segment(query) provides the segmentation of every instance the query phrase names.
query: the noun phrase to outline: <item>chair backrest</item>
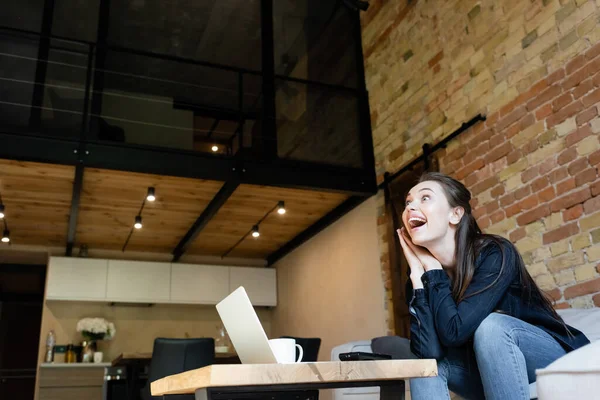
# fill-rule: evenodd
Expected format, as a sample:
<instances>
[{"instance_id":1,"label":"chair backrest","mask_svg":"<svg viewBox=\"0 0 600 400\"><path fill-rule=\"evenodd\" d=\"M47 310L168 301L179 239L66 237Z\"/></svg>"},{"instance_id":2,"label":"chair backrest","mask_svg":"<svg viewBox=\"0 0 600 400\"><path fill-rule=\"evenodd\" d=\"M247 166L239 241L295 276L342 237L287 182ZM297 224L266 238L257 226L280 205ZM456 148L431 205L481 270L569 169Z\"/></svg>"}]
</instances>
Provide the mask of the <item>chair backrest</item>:
<instances>
[{"instance_id":1,"label":"chair backrest","mask_svg":"<svg viewBox=\"0 0 600 400\"><path fill-rule=\"evenodd\" d=\"M304 338L289 336L282 336L282 338L291 338L296 340L296 343L300 345L303 349L303 353L304 353L302 361L310 362L314 362L318 361L318 356L321 343L321 338ZM296 349L296 359L298 358L300 350Z\"/></svg>"},{"instance_id":2,"label":"chair backrest","mask_svg":"<svg viewBox=\"0 0 600 400\"><path fill-rule=\"evenodd\" d=\"M152 357L150 365L148 380L148 391L151 382L175 374L204 367L213 364L215 359L214 338L175 339L167 338L157 338L154 342ZM158 399L160 397L150 397Z\"/></svg>"}]
</instances>

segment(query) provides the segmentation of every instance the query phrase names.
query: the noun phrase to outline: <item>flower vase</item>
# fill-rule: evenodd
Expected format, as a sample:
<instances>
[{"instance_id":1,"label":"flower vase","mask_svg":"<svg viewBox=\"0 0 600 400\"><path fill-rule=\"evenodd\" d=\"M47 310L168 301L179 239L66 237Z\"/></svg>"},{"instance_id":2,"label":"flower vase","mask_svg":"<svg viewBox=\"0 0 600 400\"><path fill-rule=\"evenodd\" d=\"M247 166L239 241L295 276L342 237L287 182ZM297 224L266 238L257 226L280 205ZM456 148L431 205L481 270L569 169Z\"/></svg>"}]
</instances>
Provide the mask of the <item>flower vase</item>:
<instances>
[{"instance_id":1,"label":"flower vase","mask_svg":"<svg viewBox=\"0 0 600 400\"><path fill-rule=\"evenodd\" d=\"M92 363L94 359L94 354L97 350L97 342L94 340L88 340L90 341L86 341L82 342L82 362L85 363Z\"/></svg>"}]
</instances>

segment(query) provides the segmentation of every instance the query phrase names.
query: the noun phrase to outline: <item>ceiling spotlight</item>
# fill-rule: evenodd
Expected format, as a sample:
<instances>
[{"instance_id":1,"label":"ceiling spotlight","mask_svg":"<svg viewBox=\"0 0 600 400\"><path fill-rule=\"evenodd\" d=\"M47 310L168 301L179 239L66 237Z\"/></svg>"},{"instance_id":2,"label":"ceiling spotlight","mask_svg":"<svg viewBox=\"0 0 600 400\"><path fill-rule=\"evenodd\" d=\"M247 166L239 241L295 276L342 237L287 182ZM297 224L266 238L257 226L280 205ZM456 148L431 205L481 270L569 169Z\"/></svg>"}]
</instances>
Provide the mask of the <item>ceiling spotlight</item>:
<instances>
[{"instance_id":1,"label":"ceiling spotlight","mask_svg":"<svg viewBox=\"0 0 600 400\"><path fill-rule=\"evenodd\" d=\"M252 231L252 235L254 238L258 238L260 235L258 227L258 225L254 225L256 226L253 226Z\"/></svg>"},{"instance_id":2,"label":"ceiling spotlight","mask_svg":"<svg viewBox=\"0 0 600 400\"><path fill-rule=\"evenodd\" d=\"M3 235L1 241L4 243L9 243L10 241L10 234L8 230L6 228L3 232Z\"/></svg>"},{"instance_id":3,"label":"ceiling spotlight","mask_svg":"<svg viewBox=\"0 0 600 400\"><path fill-rule=\"evenodd\" d=\"M135 219L134 228L139 229L141 229L143 225L142 224L142 217L139 215L135 217Z\"/></svg>"},{"instance_id":4,"label":"ceiling spotlight","mask_svg":"<svg viewBox=\"0 0 600 400\"><path fill-rule=\"evenodd\" d=\"M149 202L153 202L156 200L155 193L155 188L153 187L149 187L147 192L147 196L146 198Z\"/></svg>"},{"instance_id":5,"label":"ceiling spotlight","mask_svg":"<svg viewBox=\"0 0 600 400\"><path fill-rule=\"evenodd\" d=\"M281 215L285 214L286 212L285 205L284 201L279 201L278 204L277 208L277 212Z\"/></svg>"},{"instance_id":6,"label":"ceiling spotlight","mask_svg":"<svg viewBox=\"0 0 600 400\"><path fill-rule=\"evenodd\" d=\"M211 149L213 152L217 152L219 149L217 145L213 145Z\"/></svg>"},{"instance_id":7,"label":"ceiling spotlight","mask_svg":"<svg viewBox=\"0 0 600 400\"><path fill-rule=\"evenodd\" d=\"M3 219L5 216L5 206L2 204L0 204L0 219Z\"/></svg>"}]
</instances>

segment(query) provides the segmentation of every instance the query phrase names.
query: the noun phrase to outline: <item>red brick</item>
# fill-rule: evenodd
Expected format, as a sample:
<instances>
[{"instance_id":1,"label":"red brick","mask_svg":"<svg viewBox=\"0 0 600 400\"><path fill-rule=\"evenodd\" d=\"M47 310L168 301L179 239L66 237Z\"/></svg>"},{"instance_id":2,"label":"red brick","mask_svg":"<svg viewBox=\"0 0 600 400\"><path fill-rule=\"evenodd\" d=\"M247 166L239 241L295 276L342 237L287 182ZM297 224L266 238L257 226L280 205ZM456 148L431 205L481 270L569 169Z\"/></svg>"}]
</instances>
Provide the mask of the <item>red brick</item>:
<instances>
[{"instance_id":1,"label":"red brick","mask_svg":"<svg viewBox=\"0 0 600 400\"><path fill-rule=\"evenodd\" d=\"M504 194L505 192L505 187L501 184L492 189L491 193L492 197L496 198Z\"/></svg>"},{"instance_id":2,"label":"red brick","mask_svg":"<svg viewBox=\"0 0 600 400\"><path fill-rule=\"evenodd\" d=\"M575 115L583 110L584 106L583 102L579 101L574 102L563 108L557 112L548 117L546 121L548 130L556 125L561 123L567 119Z\"/></svg>"},{"instance_id":3,"label":"red brick","mask_svg":"<svg viewBox=\"0 0 600 400\"><path fill-rule=\"evenodd\" d=\"M535 178L539 175L539 166L534 166L526 170L521 174L522 180L525 183Z\"/></svg>"},{"instance_id":4,"label":"red brick","mask_svg":"<svg viewBox=\"0 0 600 400\"><path fill-rule=\"evenodd\" d=\"M521 208L519 204L517 203L509 206L504 209L506 213L506 217L509 218L521 212Z\"/></svg>"},{"instance_id":5,"label":"red brick","mask_svg":"<svg viewBox=\"0 0 600 400\"><path fill-rule=\"evenodd\" d=\"M600 150L597 150L588 156L589 164L592 165L592 166L600 163Z\"/></svg>"},{"instance_id":6,"label":"red brick","mask_svg":"<svg viewBox=\"0 0 600 400\"><path fill-rule=\"evenodd\" d=\"M509 236L510 240L514 243L523 238L526 236L526 231L524 227L520 227L509 234Z\"/></svg>"},{"instance_id":7,"label":"red brick","mask_svg":"<svg viewBox=\"0 0 600 400\"><path fill-rule=\"evenodd\" d=\"M568 178L570 179L561 182L557 184L557 190L559 194L563 194L572 190L576 187L575 180L575 178Z\"/></svg>"},{"instance_id":8,"label":"red brick","mask_svg":"<svg viewBox=\"0 0 600 400\"><path fill-rule=\"evenodd\" d=\"M579 228L576 221L571 222L549 232L543 234L543 244L548 244L556 242L574 235L579 233Z\"/></svg>"},{"instance_id":9,"label":"red brick","mask_svg":"<svg viewBox=\"0 0 600 400\"><path fill-rule=\"evenodd\" d=\"M515 106L517 106L533 98L541 93L545 89L548 87L548 83L545 79L539 81L533 85L530 89L518 96L516 101Z\"/></svg>"},{"instance_id":10,"label":"red brick","mask_svg":"<svg viewBox=\"0 0 600 400\"><path fill-rule=\"evenodd\" d=\"M551 85L561 80L565 77L565 70L562 68L549 75L546 79L547 85Z\"/></svg>"},{"instance_id":11,"label":"red brick","mask_svg":"<svg viewBox=\"0 0 600 400\"><path fill-rule=\"evenodd\" d=\"M485 163L484 163L483 159L480 158L467 165L456 172L455 177L456 179L461 180L465 178L467 176L480 169L484 167Z\"/></svg>"},{"instance_id":12,"label":"red brick","mask_svg":"<svg viewBox=\"0 0 600 400\"><path fill-rule=\"evenodd\" d=\"M578 284L572 286L565 289L564 293L564 297L566 300L581 296L595 293L600 291L600 278L596 278L596 279Z\"/></svg>"},{"instance_id":13,"label":"red brick","mask_svg":"<svg viewBox=\"0 0 600 400\"><path fill-rule=\"evenodd\" d=\"M505 214L503 210L498 210L488 217L490 218L492 224L498 223L499 222L505 219Z\"/></svg>"},{"instance_id":14,"label":"red brick","mask_svg":"<svg viewBox=\"0 0 600 400\"><path fill-rule=\"evenodd\" d=\"M580 97L584 95L594 88L593 79L589 78L579 84L572 92L573 96L575 100L580 98Z\"/></svg>"},{"instance_id":15,"label":"red brick","mask_svg":"<svg viewBox=\"0 0 600 400\"><path fill-rule=\"evenodd\" d=\"M540 121L552 114L552 104L548 103L537 110L535 116L536 114L536 120Z\"/></svg>"},{"instance_id":16,"label":"red brick","mask_svg":"<svg viewBox=\"0 0 600 400\"><path fill-rule=\"evenodd\" d=\"M485 229L490 226L491 221L489 217L485 217L480 220L478 220L478 224L481 230Z\"/></svg>"},{"instance_id":17,"label":"red brick","mask_svg":"<svg viewBox=\"0 0 600 400\"><path fill-rule=\"evenodd\" d=\"M519 121L519 125L518 125L521 131L524 130L535 123L536 120L533 114L528 114ZM507 136L509 138L515 135L516 133L509 137L507 133Z\"/></svg>"},{"instance_id":18,"label":"red brick","mask_svg":"<svg viewBox=\"0 0 600 400\"><path fill-rule=\"evenodd\" d=\"M556 194L555 190L553 186L549 186L541 191L537 194L539 202L541 203L545 203L549 202L555 198Z\"/></svg>"},{"instance_id":19,"label":"red brick","mask_svg":"<svg viewBox=\"0 0 600 400\"><path fill-rule=\"evenodd\" d=\"M532 192L536 193L537 192L548 186L549 182L548 177L544 176L533 181L531 185Z\"/></svg>"},{"instance_id":20,"label":"red brick","mask_svg":"<svg viewBox=\"0 0 600 400\"><path fill-rule=\"evenodd\" d=\"M580 218L583 214L583 205L579 204L566 210L562 213L563 218L564 222L568 222Z\"/></svg>"},{"instance_id":21,"label":"red brick","mask_svg":"<svg viewBox=\"0 0 600 400\"><path fill-rule=\"evenodd\" d=\"M442 50L429 60L428 64L430 69L431 68L434 67L443 57L444 55Z\"/></svg>"},{"instance_id":22,"label":"red brick","mask_svg":"<svg viewBox=\"0 0 600 400\"><path fill-rule=\"evenodd\" d=\"M569 75L571 74L586 64L587 60L585 56L582 54L576 57L569 62L567 64L565 68L566 74Z\"/></svg>"},{"instance_id":23,"label":"red brick","mask_svg":"<svg viewBox=\"0 0 600 400\"><path fill-rule=\"evenodd\" d=\"M520 188L515 191L514 190L515 199L518 200L519 200L525 197L531 193L531 190L529 186L525 186L521 188Z\"/></svg>"},{"instance_id":24,"label":"red brick","mask_svg":"<svg viewBox=\"0 0 600 400\"><path fill-rule=\"evenodd\" d=\"M559 302L561 303L557 303L553 306L555 310L567 309L571 308L570 304L566 302Z\"/></svg>"},{"instance_id":25,"label":"red brick","mask_svg":"<svg viewBox=\"0 0 600 400\"><path fill-rule=\"evenodd\" d=\"M500 117L500 113L499 112L495 112L487 118L485 123L486 127L493 127L496 123Z\"/></svg>"},{"instance_id":26,"label":"red brick","mask_svg":"<svg viewBox=\"0 0 600 400\"><path fill-rule=\"evenodd\" d=\"M468 149L464 146L458 146L455 150L445 156L445 160L448 162L460 159L466 154Z\"/></svg>"},{"instance_id":27,"label":"red brick","mask_svg":"<svg viewBox=\"0 0 600 400\"><path fill-rule=\"evenodd\" d=\"M586 201L583 205L583 207L585 214L591 214L599 210L600 210L600 197L592 197L592 198Z\"/></svg>"},{"instance_id":28,"label":"red brick","mask_svg":"<svg viewBox=\"0 0 600 400\"><path fill-rule=\"evenodd\" d=\"M593 302L596 307L600 307L600 293L593 296L592 299Z\"/></svg>"},{"instance_id":29,"label":"red brick","mask_svg":"<svg viewBox=\"0 0 600 400\"><path fill-rule=\"evenodd\" d=\"M552 103L552 107L554 112L555 112L561 109L567 105L572 102L573 98L570 92L567 92L556 98Z\"/></svg>"},{"instance_id":30,"label":"red brick","mask_svg":"<svg viewBox=\"0 0 600 400\"><path fill-rule=\"evenodd\" d=\"M550 101L559 95L563 91L559 85L554 85L549 87L544 90L537 96L527 103L527 111L531 111L542 105L547 102Z\"/></svg>"},{"instance_id":31,"label":"red brick","mask_svg":"<svg viewBox=\"0 0 600 400\"><path fill-rule=\"evenodd\" d=\"M575 131L566 136L566 146L569 147L580 141L586 137L591 135L592 133L591 129L589 125L584 125L579 128Z\"/></svg>"},{"instance_id":32,"label":"red brick","mask_svg":"<svg viewBox=\"0 0 600 400\"><path fill-rule=\"evenodd\" d=\"M581 69L568 76L566 80L563 81L561 86L564 91L567 91L571 89L577 85L584 80L587 76L584 71L585 70Z\"/></svg>"},{"instance_id":33,"label":"red brick","mask_svg":"<svg viewBox=\"0 0 600 400\"><path fill-rule=\"evenodd\" d=\"M586 51L585 55L588 60L592 60L593 59L597 56L600 55L600 42L599 42L593 46L588 50Z\"/></svg>"},{"instance_id":34,"label":"red brick","mask_svg":"<svg viewBox=\"0 0 600 400\"><path fill-rule=\"evenodd\" d=\"M506 207L513 203L515 200L514 193L510 193L500 198L500 204L502 207Z\"/></svg>"},{"instance_id":35,"label":"red brick","mask_svg":"<svg viewBox=\"0 0 600 400\"><path fill-rule=\"evenodd\" d=\"M478 195L478 194L483 192L488 189L494 187L497 183L498 185L498 179L495 175L483 181L478 183L472 187L471 191L474 196Z\"/></svg>"},{"instance_id":36,"label":"red brick","mask_svg":"<svg viewBox=\"0 0 600 400\"><path fill-rule=\"evenodd\" d=\"M482 206L482 207L475 208L472 212L473 216L477 219L481 218L482 216L486 215L486 207Z\"/></svg>"},{"instance_id":37,"label":"red brick","mask_svg":"<svg viewBox=\"0 0 600 400\"><path fill-rule=\"evenodd\" d=\"M524 155L530 154L531 153L538 149L538 143L537 139L532 139L531 141L521 147L521 151L522 151Z\"/></svg>"},{"instance_id":38,"label":"red brick","mask_svg":"<svg viewBox=\"0 0 600 400\"><path fill-rule=\"evenodd\" d=\"M591 190L592 197L593 196L598 196L596 195L600 194L600 182L596 182L590 186Z\"/></svg>"},{"instance_id":39,"label":"red brick","mask_svg":"<svg viewBox=\"0 0 600 400\"><path fill-rule=\"evenodd\" d=\"M528 210L533 208L538 205L538 198L536 194L534 194L524 199L518 203L521 210Z\"/></svg>"},{"instance_id":40,"label":"red brick","mask_svg":"<svg viewBox=\"0 0 600 400\"><path fill-rule=\"evenodd\" d=\"M512 144L509 142L504 142L503 144L495 148L491 151L485 156L485 162L487 163L491 163L503 157L509 153L512 149Z\"/></svg>"},{"instance_id":41,"label":"red brick","mask_svg":"<svg viewBox=\"0 0 600 400\"><path fill-rule=\"evenodd\" d=\"M584 97L582 99L583 105L584 107L588 107L597 103L600 102L600 88L598 88Z\"/></svg>"},{"instance_id":42,"label":"red brick","mask_svg":"<svg viewBox=\"0 0 600 400\"><path fill-rule=\"evenodd\" d=\"M468 142L467 146L472 149L476 148L477 147L482 143L487 143L487 142L494 134L494 130L492 129L487 129L477 134Z\"/></svg>"},{"instance_id":43,"label":"red brick","mask_svg":"<svg viewBox=\"0 0 600 400\"><path fill-rule=\"evenodd\" d=\"M553 184L559 182L567 177L568 177L568 171L567 167L563 167L553 171L549 174L550 182Z\"/></svg>"},{"instance_id":44,"label":"red brick","mask_svg":"<svg viewBox=\"0 0 600 400\"><path fill-rule=\"evenodd\" d=\"M599 87L600 87L600 73L598 73L594 76L593 81L594 86Z\"/></svg>"},{"instance_id":45,"label":"red brick","mask_svg":"<svg viewBox=\"0 0 600 400\"><path fill-rule=\"evenodd\" d=\"M580 158L575 161L570 164L569 163L568 170L570 175L573 176L582 171L587 167L588 163L586 158Z\"/></svg>"},{"instance_id":46,"label":"red brick","mask_svg":"<svg viewBox=\"0 0 600 400\"><path fill-rule=\"evenodd\" d=\"M592 182L596 179L597 175L597 171L595 167L590 167L579 173L575 176L575 182L578 187L583 185L586 183Z\"/></svg>"},{"instance_id":47,"label":"red brick","mask_svg":"<svg viewBox=\"0 0 600 400\"><path fill-rule=\"evenodd\" d=\"M511 152L507 155L507 159L508 165L510 165L516 162L522 158L522 156L523 156L521 151L517 149Z\"/></svg>"},{"instance_id":48,"label":"red brick","mask_svg":"<svg viewBox=\"0 0 600 400\"><path fill-rule=\"evenodd\" d=\"M496 127L497 131L501 131L505 128L516 122L526 115L527 111L525 107L526 106L522 106L517 108L509 114L507 115L497 122Z\"/></svg>"},{"instance_id":49,"label":"red brick","mask_svg":"<svg viewBox=\"0 0 600 400\"><path fill-rule=\"evenodd\" d=\"M557 301L561 299L562 298L562 294L558 288L555 288L550 291L546 291L543 293L553 301Z\"/></svg>"},{"instance_id":50,"label":"red brick","mask_svg":"<svg viewBox=\"0 0 600 400\"><path fill-rule=\"evenodd\" d=\"M550 215L550 208L548 204L543 204L530 211L526 212L522 214L517 217L517 222L520 226L524 226L528 224L536 221L549 215Z\"/></svg>"},{"instance_id":51,"label":"red brick","mask_svg":"<svg viewBox=\"0 0 600 400\"><path fill-rule=\"evenodd\" d=\"M577 151L575 147L573 147L563 151L558 155L557 160L557 161L559 165L563 165L572 161L577 157Z\"/></svg>"},{"instance_id":52,"label":"red brick","mask_svg":"<svg viewBox=\"0 0 600 400\"><path fill-rule=\"evenodd\" d=\"M593 118L598 115L598 111L596 106L593 106L579 114L576 118L576 122L578 126L580 126L588 122Z\"/></svg>"},{"instance_id":53,"label":"red brick","mask_svg":"<svg viewBox=\"0 0 600 400\"><path fill-rule=\"evenodd\" d=\"M587 64L584 69L585 73L587 76L591 76L600 70L600 57L592 61Z\"/></svg>"},{"instance_id":54,"label":"red brick","mask_svg":"<svg viewBox=\"0 0 600 400\"><path fill-rule=\"evenodd\" d=\"M550 157L539 165L539 173L540 175L544 175L554 169L557 165L556 159L554 157Z\"/></svg>"},{"instance_id":55,"label":"red brick","mask_svg":"<svg viewBox=\"0 0 600 400\"><path fill-rule=\"evenodd\" d=\"M486 207L486 212L487 214L491 214L495 211L499 209L499 204L497 200L492 200L492 201L486 204L485 209Z\"/></svg>"},{"instance_id":56,"label":"red brick","mask_svg":"<svg viewBox=\"0 0 600 400\"><path fill-rule=\"evenodd\" d=\"M586 187L575 192L561 197L555 200L550 204L550 208L552 212L555 212L567 209L577 204L583 203L591 197L590 189Z\"/></svg>"},{"instance_id":57,"label":"red brick","mask_svg":"<svg viewBox=\"0 0 600 400\"><path fill-rule=\"evenodd\" d=\"M473 174L471 174L465 178L464 183L467 187L471 187L479 181L478 177L477 176L474 172Z\"/></svg>"},{"instance_id":58,"label":"red brick","mask_svg":"<svg viewBox=\"0 0 600 400\"><path fill-rule=\"evenodd\" d=\"M490 149L493 149L501 144L506 142L506 136L503 131L502 133L497 133L491 137L489 141L490 147ZM518 128L518 125L514 125L517 126Z\"/></svg>"}]
</instances>

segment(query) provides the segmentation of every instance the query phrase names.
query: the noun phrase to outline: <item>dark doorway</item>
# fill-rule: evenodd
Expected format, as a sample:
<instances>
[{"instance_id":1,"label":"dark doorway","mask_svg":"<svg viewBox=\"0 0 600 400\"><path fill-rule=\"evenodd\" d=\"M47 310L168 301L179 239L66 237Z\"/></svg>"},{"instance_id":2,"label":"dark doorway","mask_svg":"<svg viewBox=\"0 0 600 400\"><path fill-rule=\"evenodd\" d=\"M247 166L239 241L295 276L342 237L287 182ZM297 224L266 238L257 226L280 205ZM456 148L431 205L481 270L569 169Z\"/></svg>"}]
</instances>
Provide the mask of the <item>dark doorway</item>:
<instances>
[{"instance_id":1,"label":"dark doorway","mask_svg":"<svg viewBox=\"0 0 600 400\"><path fill-rule=\"evenodd\" d=\"M30 265L0 264L0 399L32 400L34 396L43 304L46 270L46 265Z\"/></svg>"}]
</instances>

